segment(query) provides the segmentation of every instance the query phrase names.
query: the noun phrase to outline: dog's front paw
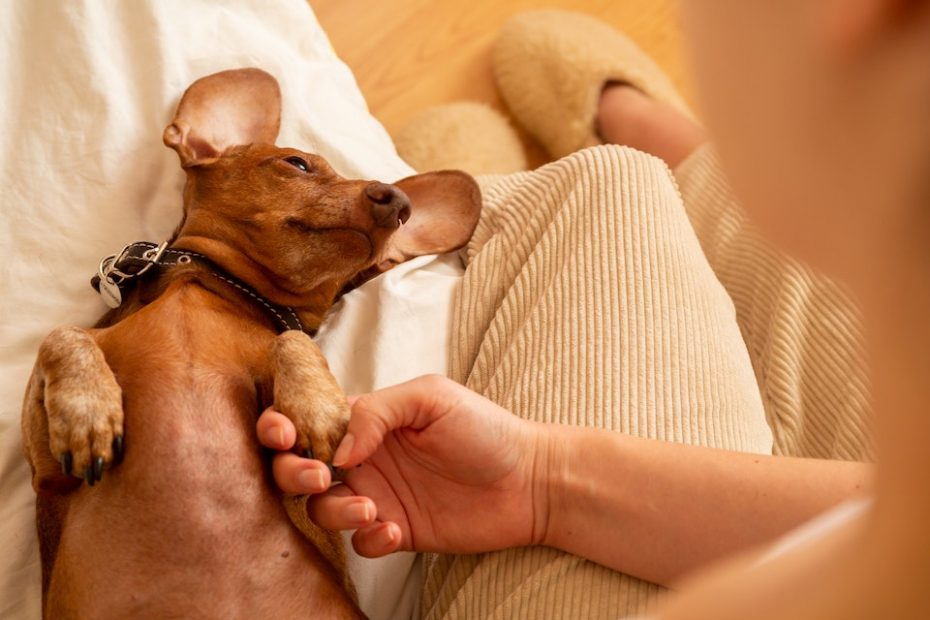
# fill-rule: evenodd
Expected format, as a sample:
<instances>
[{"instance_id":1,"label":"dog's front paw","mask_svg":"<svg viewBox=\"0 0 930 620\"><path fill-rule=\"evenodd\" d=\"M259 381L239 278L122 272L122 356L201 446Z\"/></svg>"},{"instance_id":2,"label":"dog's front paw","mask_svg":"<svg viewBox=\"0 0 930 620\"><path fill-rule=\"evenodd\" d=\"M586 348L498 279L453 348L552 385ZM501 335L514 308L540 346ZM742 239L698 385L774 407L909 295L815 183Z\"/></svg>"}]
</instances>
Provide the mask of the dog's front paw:
<instances>
[{"instance_id":1,"label":"dog's front paw","mask_svg":"<svg viewBox=\"0 0 930 620\"><path fill-rule=\"evenodd\" d=\"M59 461L63 475L81 477L91 486L101 479L105 468L120 461L123 455L123 423L122 392L99 347L88 333L78 328L61 328L49 335L41 346L24 408L24 428L27 432L27 448L36 473L38 486L48 483L55 486L52 476L42 465L48 459L48 452ZM33 454L40 449L47 449L46 454ZM42 440L47 432L47 446Z\"/></svg>"},{"instance_id":2,"label":"dog's front paw","mask_svg":"<svg viewBox=\"0 0 930 620\"><path fill-rule=\"evenodd\" d=\"M103 381L95 385L60 385L47 391L47 407L49 423L49 446L53 456L59 459L64 474L82 477L91 486L102 479L105 468L120 462L123 457L123 414L120 391L114 380L113 384Z\"/></svg>"},{"instance_id":3,"label":"dog's front paw","mask_svg":"<svg viewBox=\"0 0 930 620\"><path fill-rule=\"evenodd\" d=\"M301 453L330 464L336 448L345 434L350 414L350 408L342 391L334 379L322 354L316 344L303 332L289 331L276 337L273 353L275 365L274 388L274 407L293 422L297 431L296 447Z\"/></svg>"},{"instance_id":4,"label":"dog's front paw","mask_svg":"<svg viewBox=\"0 0 930 620\"><path fill-rule=\"evenodd\" d=\"M301 454L330 464L335 451L345 434L348 423L350 410L343 393L335 394L316 393L312 398L306 396L297 401L286 397L275 405L276 409L288 417L295 424L297 437L295 446Z\"/></svg>"}]
</instances>

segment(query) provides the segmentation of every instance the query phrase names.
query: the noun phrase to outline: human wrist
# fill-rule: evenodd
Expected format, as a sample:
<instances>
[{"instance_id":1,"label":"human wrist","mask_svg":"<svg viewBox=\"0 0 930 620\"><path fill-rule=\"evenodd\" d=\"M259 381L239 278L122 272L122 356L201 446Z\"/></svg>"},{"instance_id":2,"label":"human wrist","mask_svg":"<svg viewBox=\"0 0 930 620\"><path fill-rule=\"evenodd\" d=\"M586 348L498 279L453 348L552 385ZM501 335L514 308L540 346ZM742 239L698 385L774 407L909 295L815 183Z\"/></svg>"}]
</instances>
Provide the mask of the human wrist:
<instances>
[{"instance_id":1,"label":"human wrist","mask_svg":"<svg viewBox=\"0 0 930 620\"><path fill-rule=\"evenodd\" d=\"M572 444L573 436L570 427L552 424L538 424L536 442L537 446L534 464L534 508L536 516L534 521L533 544L557 547L561 524L565 516L565 489L568 476L567 467L570 460L569 453L573 448Z\"/></svg>"},{"instance_id":2,"label":"human wrist","mask_svg":"<svg viewBox=\"0 0 930 620\"><path fill-rule=\"evenodd\" d=\"M541 497L545 498L544 529L537 543L600 561L601 548L591 533L607 521L612 523L630 512L629 494L624 490L629 482L627 474L630 467L628 437L622 434L597 429L564 425L547 425L546 440L548 445L544 471L541 475Z\"/></svg>"}]
</instances>

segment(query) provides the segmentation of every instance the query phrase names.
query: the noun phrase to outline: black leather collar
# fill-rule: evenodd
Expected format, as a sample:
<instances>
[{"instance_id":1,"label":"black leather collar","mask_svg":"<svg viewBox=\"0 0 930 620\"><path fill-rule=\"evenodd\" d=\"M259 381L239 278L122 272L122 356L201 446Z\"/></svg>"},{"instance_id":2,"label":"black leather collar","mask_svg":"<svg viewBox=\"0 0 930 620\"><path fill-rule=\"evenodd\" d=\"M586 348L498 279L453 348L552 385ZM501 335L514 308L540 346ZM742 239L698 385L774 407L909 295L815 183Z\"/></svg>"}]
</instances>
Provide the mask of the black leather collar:
<instances>
[{"instance_id":1,"label":"black leather collar","mask_svg":"<svg viewBox=\"0 0 930 620\"><path fill-rule=\"evenodd\" d=\"M119 254L106 257L100 263L97 274L91 279L91 284L109 306L115 308L121 304L124 292L132 286L137 279L151 273L157 273L168 267L187 264L195 261L208 269L211 275L232 286L252 302L259 306L274 323L279 332L294 330L306 331L295 310L290 307L273 304L248 285L224 271L206 256L195 252L170 248L167 241L161 244L146 242L138 242L125 246Z\"/></svg>"}]
</instances>

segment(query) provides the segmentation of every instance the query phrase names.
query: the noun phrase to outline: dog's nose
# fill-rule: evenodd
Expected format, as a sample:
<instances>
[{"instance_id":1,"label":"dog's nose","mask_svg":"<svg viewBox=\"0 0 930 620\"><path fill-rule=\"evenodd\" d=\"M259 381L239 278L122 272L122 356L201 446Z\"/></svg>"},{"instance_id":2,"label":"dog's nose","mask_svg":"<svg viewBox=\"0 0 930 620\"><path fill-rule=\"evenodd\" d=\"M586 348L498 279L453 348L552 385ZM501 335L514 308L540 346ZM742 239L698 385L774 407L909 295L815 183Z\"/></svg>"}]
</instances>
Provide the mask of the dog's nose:
<instances>
[{"instance_id":1,"label":"dog's nose","mask_svg":"<svg viewBox=\"0 0 930 620\"><path fill-rule=\"evenodd\" d=\"M365 189L365 194L371 205L371 213L374 220L380 227L389 228L396 228L402 223L408 220L411 212L409 199L402 191L393 185L377 182L371 182Z\"/></svg>"}]
</instances>

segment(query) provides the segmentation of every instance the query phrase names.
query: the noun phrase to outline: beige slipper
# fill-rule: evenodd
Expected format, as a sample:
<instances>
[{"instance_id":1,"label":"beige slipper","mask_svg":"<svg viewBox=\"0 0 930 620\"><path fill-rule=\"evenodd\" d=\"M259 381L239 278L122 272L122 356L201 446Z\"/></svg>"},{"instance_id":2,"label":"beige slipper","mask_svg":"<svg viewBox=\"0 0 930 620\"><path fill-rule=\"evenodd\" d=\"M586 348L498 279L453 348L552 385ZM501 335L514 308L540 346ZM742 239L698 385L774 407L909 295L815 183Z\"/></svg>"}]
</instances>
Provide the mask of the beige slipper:
<instances>
[{"instance_id":1,"label":"beige slipper","mask_svg":"<svg viewBox=\"0 0 930 620\"><path fill-rule=\"evenodd\" d=\"M669 104L693 117L685 102L662 70L628 38L599 20L583 14L560 10L538 10L517 15L505 23L495 44L492 59L494 75L499 90L516 120L546 148L552 156L558 158L585 147L602 143L596 134L595 120L600 93L608 82L627 83L639 89L655 100Z\"/></svg>"},{"instance_id":2,"label":"beige slipper","mask_svg":"<svg viewBox=\"0 0 930 620\"><path fill-rule=\"evenodd\" d=\"M418 172L445 169L461 169L473 175L508 173L526 170L528 165L519 136L503 115L486 105L475 102L458 102L425 109L414 116L394 137L397 153Z\"/></svg>"}]
</instances>

